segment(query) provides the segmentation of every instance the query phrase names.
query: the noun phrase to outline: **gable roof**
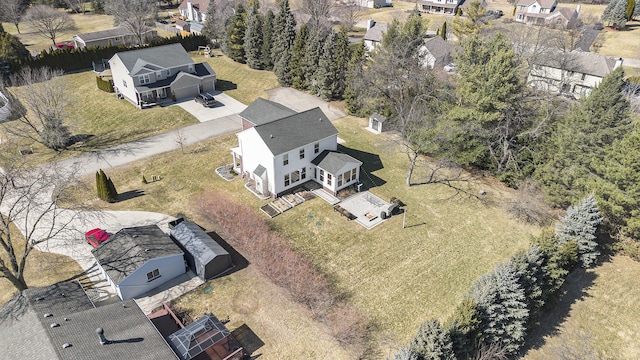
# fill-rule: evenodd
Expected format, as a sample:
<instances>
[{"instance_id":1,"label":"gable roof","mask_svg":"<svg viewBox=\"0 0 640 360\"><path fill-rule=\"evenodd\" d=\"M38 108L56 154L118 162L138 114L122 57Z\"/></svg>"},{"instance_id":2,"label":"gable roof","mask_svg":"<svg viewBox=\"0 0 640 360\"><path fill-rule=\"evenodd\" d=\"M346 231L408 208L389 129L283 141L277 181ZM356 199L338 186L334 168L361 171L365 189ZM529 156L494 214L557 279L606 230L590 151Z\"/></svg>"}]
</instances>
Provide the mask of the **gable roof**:
<instances>
[{"instance_id":1,"label":"gable roof","mask_svg":"<svg viewBox=\"0 0 640 360\"><path fill-rule=\"evenodd\" d=\"M561 16L570 21L571 20L575 17L577 17L578 13L576 9L564 7L557 7L550 17Z\"/></svg>"},{"instance_id":2,"label":"gable roof","mask_svg":"<svg viewBox=\"0 0 640 360\"><path fill-rule=\"evenodd\" d=\"M616 65L616 60L615 58L592 53L575 50L566 55L560 54L567 59L562 62L558 61L559 56L545 56L535 60L534 64L554 68L577 72L600 77L603 77L613 71Z\"/></svg>"},{"instance_id":3,"label":"gable roof","mask_svg":"<svg viewBox=\"0 0 640 360\"><path fill-rule=\"evenodd\" d=\"M364 40L368 40L372 41L381 42L385 33L387 32L388 24L386 23L375 22L372 27L367 30L364 37Z\"/></svg>"},{"instance_id":4,"label":"gable roof","mask_svg":"<svg viewBox=\"0 0 640 360\"><path fill-rule=\"evenodd\" d=\"M317 107L312 109L253 127L274 156L276 156L306 145L326 138L338 134L337 130L320 108Z\"/></svg>"},{"instance_id":5,"label":"gable roof","mask_svg":"<svg viewBox=\"0 0 640 360\"><path fill-rule=\"evenodd\" d=\"M41 359L99 360L133 358L146 360L159 359L176 359L175 355L135 302L131 300L94 308L82 289L78 282L65 282L46 287L27 289L0 308L0 314L3 320L0 329L0 346L3 350L2 354L8 358ZM95 332L98 327L103 328L105 337L112 342L106 345L101 345ZM63 347L63 343L71 346ZM51 323L58 326L51 327Z\"/></svg>"},{"instance_id":6,"label":"gable roof","mask_svg":"<svg viewBox=\"0 0 640 360\"><path fill-rule=\"evenodd\" d=\"M198 9L198 11L202 13L206 13L208 6L208 5L210 1L208 0L185 0L179 5L178 9L182 10L187 9L187 2L191 2L193 7Z\"/></svg>"},{"instance_id":7,"label":"gable roof","mask_svg":"<svg viewBox=\"0 0 640 360\"><path fill-rule=\"evenodd\" d=\"M105 30L73 35L76 37L84 41L84 42L91 41L106 39L110 39L116 37L128 35L133 35L132 32L122 27L118 27L114 28ZM156 31L150 28L144 32L145 34L151 32Z\"/></svg>"},{"instance_id":8,"label":"gable roof","mask_svg":"<svg viewBox=\"0 0 640 360\"><path fill-rule=\"evenodd\" d=\"M358 164L358 166L362 165L362 162L354 158L349 155L335 151L325 150L317 156L311 163L318 167L323 169L328 172L334 174L341 170L345 165L350 164Z\"/></svg>"},{"instance_id":9,"label":"gable roof","mask_svg":"<svg viewBox=\"0 0 640 360\"><path fill-rule=\"evenodd\" d=\"M556 2L556 0L519 0L516 6L527 6L527 7L535 3L539 4L541 8L552 8L553 6Z\"/></svg>"},{"instance_id":10,"label":"gable roof","mask_svg":"<svg viewBox=\"0 0 640 360\"><path fill-rule=\"evenodd\" d=\"M452 46L439 36L435 36L435 37L425 42L424 46L433 57L437 59L443 59L451 55L452 50Z\"/></svg>"},{"instance_id":11,"label":"gable roof","mask_svg":"<svg viewBox=\"0 0 640 360\"><path fill-rule=\"evenodd\" d=\"M97 248L93 249L92 252L100 265L107 273L112 281L117 284L149 260L174 255L183 254L182 250L156 225L149 225L122 229L112 236L110 240L102 244Z\"/></svg>"},{"instance_id":12,"label":"gable roof","mask_svg":"<svg viewBox=\"0 0 640 360\"><path fill-rule=\"evenodd\" d=\"M262 98L258 98L253 102L239 114L239 116L255 125L260 125L292 115L297 112L281 104Z\"/></svg>"},{"instance_id":13,"label":"gable roof","mask_svg":"<svg viewBox=\"0 0 640 360\"><path fill-rule=\"evenodd\" d=\"M176 225L171 231L171 236L178 242L191 254L199 259L202 264L206 264L218 256L225 256L230 254L212 238L199 226L195 223L185 220Z\"/></svg>"},{"instance_id":14,"label":"gable roof","mask_svg":"<svg viewBox=\"0 0 640 360\"><path fill-rule=\"evenodd\" d=\"M175 67L194 63L182 45L178 43L135 50L119 52L113 56L119 58L129 73L136 73L144 67L148 67L150 71Z\"/></svg>"},{"instance_id":15,"label":"gable roof","mask_svg":"<svg viewBox=\"0 0 640 360\"><path fill-rule=\"evenodd\" d=\"M168 336L168 340L178 356L182 360L189 360L195 358L203 352L225 338L231 335L229 331L213 314L209 313L183 328Z\"/></svg>"}]
</instances>

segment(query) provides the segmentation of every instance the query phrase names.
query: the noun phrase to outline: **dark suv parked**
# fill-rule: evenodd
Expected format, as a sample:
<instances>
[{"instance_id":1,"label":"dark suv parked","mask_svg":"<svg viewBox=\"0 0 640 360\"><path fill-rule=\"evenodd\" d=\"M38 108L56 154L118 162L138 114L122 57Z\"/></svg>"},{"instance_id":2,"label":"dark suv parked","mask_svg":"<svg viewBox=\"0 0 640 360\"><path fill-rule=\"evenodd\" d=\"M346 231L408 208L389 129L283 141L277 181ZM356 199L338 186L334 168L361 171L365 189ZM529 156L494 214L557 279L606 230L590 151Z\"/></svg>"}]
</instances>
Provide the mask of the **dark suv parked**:
<instances>
[{"instance_id":1,"label":"dark suv parked","mask_svg":"<svg viewBox=\"0 0 640 360\"><path fill-rule=\"evenodd\" d=\"M195 101L202 104L204 106L209 107L214 106L216 102L214 96L208 93L201 93L203 94L199 94L195 97Z\"/></svg>"}]
</instances>

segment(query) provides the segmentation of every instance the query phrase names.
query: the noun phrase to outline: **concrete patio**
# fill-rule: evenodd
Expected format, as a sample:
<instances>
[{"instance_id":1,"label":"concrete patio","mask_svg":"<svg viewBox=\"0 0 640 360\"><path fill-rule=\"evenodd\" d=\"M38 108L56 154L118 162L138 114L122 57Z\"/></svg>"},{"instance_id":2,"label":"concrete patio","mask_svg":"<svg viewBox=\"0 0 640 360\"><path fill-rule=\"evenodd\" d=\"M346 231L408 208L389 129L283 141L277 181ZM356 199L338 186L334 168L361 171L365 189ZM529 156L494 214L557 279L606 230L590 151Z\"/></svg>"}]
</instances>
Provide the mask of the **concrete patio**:
<instances>
[{"instance_id":1,"label":"concrete patio","mask_svg":"<svg viewBox=\"0 0 640 360\"><path fill-rule=\"evenodd\" d=\"M355 221L364 227L370 229L386 221L380 217L381 212L387 210L391 204L374 195L368 191L364 191L355 194L343 200L339 204L340 206L355 216Z\"/></svg>"}]
</instances>

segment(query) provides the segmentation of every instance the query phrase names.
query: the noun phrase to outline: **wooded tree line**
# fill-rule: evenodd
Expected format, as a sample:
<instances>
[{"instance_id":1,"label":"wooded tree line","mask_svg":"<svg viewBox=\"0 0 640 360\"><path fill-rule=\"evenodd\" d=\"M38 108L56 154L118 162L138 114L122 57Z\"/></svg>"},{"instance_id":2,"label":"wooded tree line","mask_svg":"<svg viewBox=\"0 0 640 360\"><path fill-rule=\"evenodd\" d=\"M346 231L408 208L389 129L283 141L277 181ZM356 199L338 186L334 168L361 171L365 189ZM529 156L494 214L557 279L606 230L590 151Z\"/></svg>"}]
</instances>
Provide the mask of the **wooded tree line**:
<instances>
[{"instance_id":1,"label":"wooded tree line","mask_svg":"<svg viewBox=\"0 0 640 360\"><path fill-rule=\"evenodd\" d=\"M569 207L566 216L561 218L554 232L546 232L533 240L529 249L516 254L509 261L497 265L492 272L481 277L473 283L467 294L449 319L443 325L436 319L423 322L412 340L394 356L393 360L406 359L420 360L433 359L507 359L517 354L525 343L525 336L533 330L542 313L550 308L567 276L577 266L588 267L593 266L595 257L599 254L598 245L594 240L602 220L594 197L588 196L577 205Z\"/></svg>"}]
</instances>

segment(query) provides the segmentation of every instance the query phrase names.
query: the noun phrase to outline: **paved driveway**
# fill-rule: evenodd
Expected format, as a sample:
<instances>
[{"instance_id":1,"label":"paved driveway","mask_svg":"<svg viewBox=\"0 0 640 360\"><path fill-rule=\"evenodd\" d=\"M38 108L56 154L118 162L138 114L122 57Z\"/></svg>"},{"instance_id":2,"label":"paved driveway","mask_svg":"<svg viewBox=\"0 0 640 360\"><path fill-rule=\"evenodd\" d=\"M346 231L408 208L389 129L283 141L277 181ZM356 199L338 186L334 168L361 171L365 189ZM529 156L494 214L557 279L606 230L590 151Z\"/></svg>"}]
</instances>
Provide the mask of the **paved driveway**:
<instances>
[{"instance_id":1,"label":"paved driveway","mask_svg":"<svg viewBox=\"0 0 640 360\"><path fill-rule=\"evenodd\" d=\"M273 88L275 89L268 90L269 100L282 104L296 111L300 112L319 107L327 116L331 120L335 120L347 115L339 109L330 105L330 104L315 96L290 88Z\"/></svg>"},{"instance_id":2,"label":"paved driveway","mask_svg":"<svg viewBox=\"0 0 640 360\"><path fill-rule=\"evenodd\" d=\"M216 105L213 107L206 107L196 102L192 99L179 102L177 105L197 118L201 122L203 122L226 117L242 112L247 106L240 102L221 92L212 92L216 100Z\"/></svg>"}]
</instances>

